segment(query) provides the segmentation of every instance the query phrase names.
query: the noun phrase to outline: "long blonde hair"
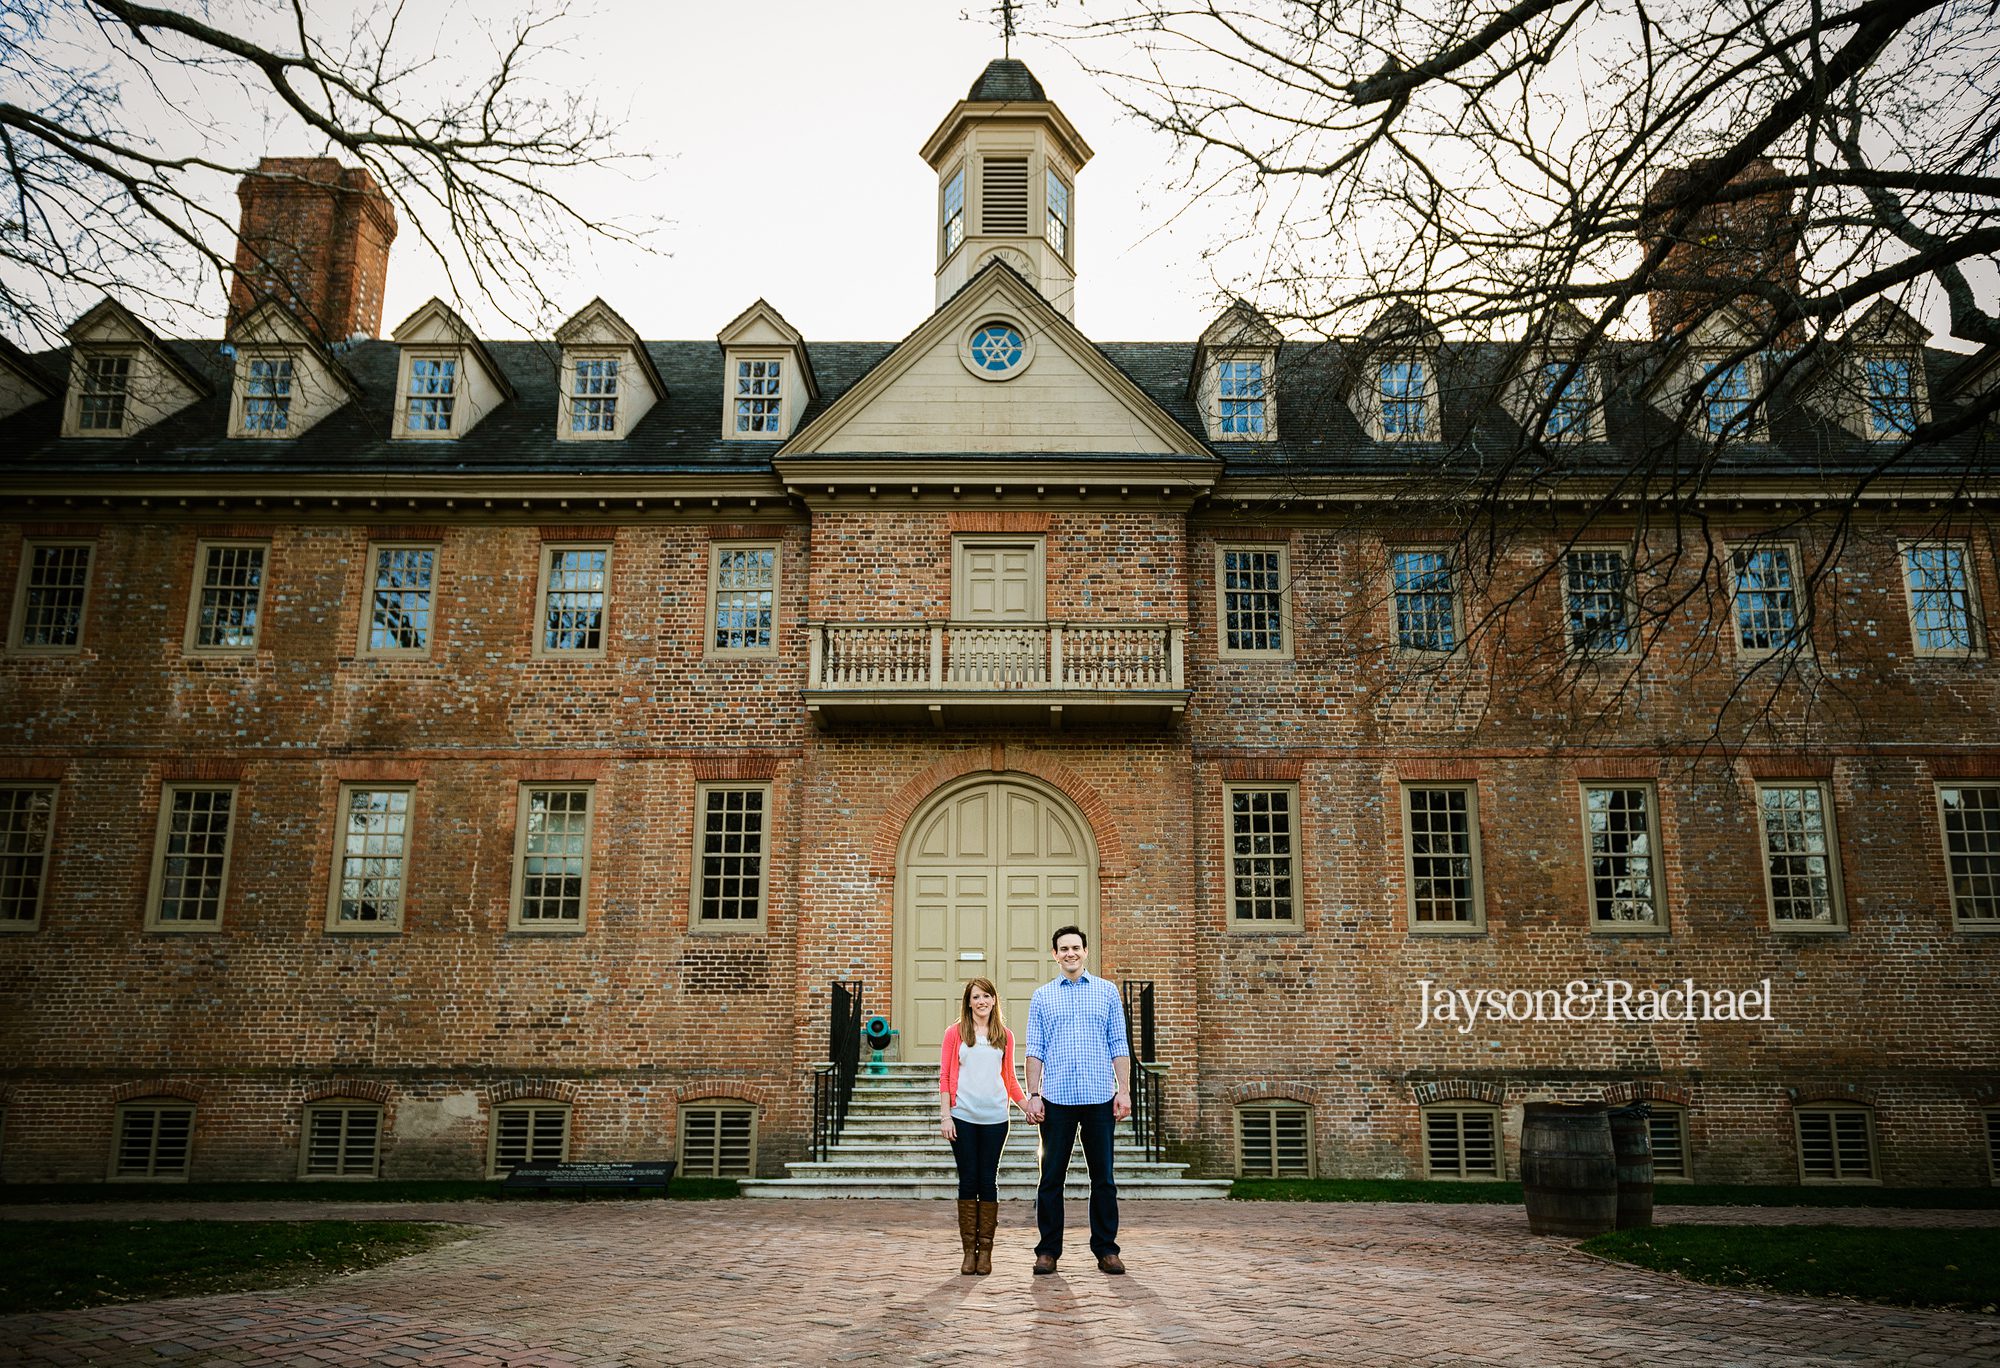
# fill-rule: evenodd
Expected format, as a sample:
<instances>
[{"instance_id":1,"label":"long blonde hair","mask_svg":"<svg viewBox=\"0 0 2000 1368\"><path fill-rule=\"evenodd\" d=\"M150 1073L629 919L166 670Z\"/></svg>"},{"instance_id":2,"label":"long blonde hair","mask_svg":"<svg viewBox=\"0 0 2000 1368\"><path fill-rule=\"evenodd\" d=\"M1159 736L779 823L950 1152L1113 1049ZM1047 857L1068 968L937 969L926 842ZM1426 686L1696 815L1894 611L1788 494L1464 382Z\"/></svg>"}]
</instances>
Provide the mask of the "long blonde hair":
<instances>
[{"instance_id":1,"label":"long blonde hair","mask_svg":"<svg viewBox=\"0 0 2000 1368\"><path fill-rule=\"evenodd\" d=\"M969 1047L976 1042L976 1023L970 999L974 988L982 990L994 999L988 1026L988 1039L997 1049L1003 1046L1007 1033L1003 1018L999 994L991 980L983 977L976 977L966 981L961 997L961 1017L959 1028L962 1043Z\"/></svg>"}]
</instances>

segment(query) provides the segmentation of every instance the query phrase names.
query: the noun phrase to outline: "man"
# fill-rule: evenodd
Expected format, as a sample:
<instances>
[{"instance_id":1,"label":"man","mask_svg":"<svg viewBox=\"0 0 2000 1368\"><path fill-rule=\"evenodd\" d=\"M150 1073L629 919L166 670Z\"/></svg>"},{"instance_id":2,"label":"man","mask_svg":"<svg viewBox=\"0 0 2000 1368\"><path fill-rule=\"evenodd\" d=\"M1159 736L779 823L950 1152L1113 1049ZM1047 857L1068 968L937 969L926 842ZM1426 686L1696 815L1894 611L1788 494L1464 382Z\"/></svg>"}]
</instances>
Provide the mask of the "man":
<instances>
[{"instance_id":1,"label":"man","mask_svg":"<svg viewBox=\"0 0 2000 1368\"><path fill-rule=\"evenodd\" d=\"M1131 1115L1130 1057L1120 995L1113 983L1084 973L1087 939L1079 927L1063 926L1052 936L1052 953L1061 975L1036 989L1031 1001L1026 1034L1027 1119L1041 1127L1042 1163L1037 1201L1038 1234L1034 1274L1054 1274L1063 1247L1065 1176L1079 1130L1090 1177L1090 1246L1102 1273L1124 1274L1116 1239L1118 1216L1112 1166L1115 1123Z\"/></svg>"}]
</instances>

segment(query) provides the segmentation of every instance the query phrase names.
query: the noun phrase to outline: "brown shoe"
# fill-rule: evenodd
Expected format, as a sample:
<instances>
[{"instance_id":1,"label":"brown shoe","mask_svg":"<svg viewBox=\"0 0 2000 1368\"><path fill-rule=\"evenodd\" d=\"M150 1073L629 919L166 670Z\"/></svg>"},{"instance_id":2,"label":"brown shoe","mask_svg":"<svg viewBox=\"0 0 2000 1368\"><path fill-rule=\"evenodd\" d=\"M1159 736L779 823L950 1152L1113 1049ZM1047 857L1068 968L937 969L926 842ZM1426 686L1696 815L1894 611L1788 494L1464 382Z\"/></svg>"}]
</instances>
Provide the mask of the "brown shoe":
<instances>
[{"instance_id":1,"label":"brown shoe","mask_svg":"<svg viewBox=\"0 0 2000 1368\"><path fill-rule=\"evenodd\" d=\"M997 1226L998 1210L997 1201L980 1200L977 1204L977 1220L975 1236L975 1274L988 1276L992 1271L992 1257Z\"/></svg>"},{"instance_id":2,"label":"brown shoe","mask_svg":"<svg viewBox=\"0 0 2000 1368\"><path fill-rule=\"evenodd\" d=\"M961 1275L972 1275L976 1272L978 1201L971 1199L959 1199L957 1203L958 1225L962 1243L962 1257Z\"/></svg>"},{"instance_id":3,"label":"brown shoe","mask_svg":"<svg viewBox=\"0 0 2000 1368\"><path fill-rule=\"evenodd\" d=\"M1126 1270L1119 1256L1114 1253L1099 1256L1097 1260L1097 1266L1100 1271L1108 1275L1124 1275Z\"/></svg>"},{"instance_id":4,"label":"brown shoe","mask_svg":"<svg viewBox=\"0 0 2000 1368\"><path fill-rule=\"evenodd\" d=\"M1057 1270L1057 1256L1045 1254L1037 1254L1032 1272L1036 1275L1054 1274Z\"/></svg>"}]
</instances>

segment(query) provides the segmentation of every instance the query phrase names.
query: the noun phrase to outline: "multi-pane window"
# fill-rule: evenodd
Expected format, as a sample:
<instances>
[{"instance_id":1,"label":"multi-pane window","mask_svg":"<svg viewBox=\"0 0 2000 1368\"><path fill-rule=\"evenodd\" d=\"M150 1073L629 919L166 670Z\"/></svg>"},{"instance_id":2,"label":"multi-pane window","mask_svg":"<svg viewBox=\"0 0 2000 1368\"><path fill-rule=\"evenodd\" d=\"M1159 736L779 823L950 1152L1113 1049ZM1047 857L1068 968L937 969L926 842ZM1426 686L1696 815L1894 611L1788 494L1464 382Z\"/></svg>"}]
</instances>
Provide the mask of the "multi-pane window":
<instances>
[{"instance_id":1,"label":"multi-pane window","mask_svg":"<svg viewBox=\"0 0 2000 1368\"><path fill-rule=\"evenodd\" d=\"M1283 656L1289 650L1286 627L1289 587L1286 549L1280 546L1223 548L1219 549L1218 580L1221 600L1222 654L1227 655Z\"/></svg>"},{"instance_id":2,"label":"multi-pane window","mask_svg":"<svg viewBox=\"0 0 2000 1368\"><path fill-rule=\"evenodd\" d=\"M1404 789L1406 868L1411 923L1414 930L1477 930L1483 926L1483 903L1478 862L1477 794L1471 785L1454 785L1411 785Z\"/></svg>"},{"instance_id":3,"label":"multi-pane window","mask_svg":"<svg viewBox=\"0 0 2000 1368\"><path fill-rule=\"evenodd\" d=\"M244 430L251 432L278 432L287 430L292 399L293 363L290 358L254 359L249 360L243 411Z\"/></svg>"},{"instance_id":4,"label":"multi-pane window","mask_svg":"<svg viewBox=\"0 0 2000 1368\"><path fill-rule=\"evenodd\" d=\"M1630 653L1633 643L1630 555L1618 548L1586 548L1567 551L1564 562L1568 642L1571 650L1581 655L1616 655Z\"/></svg>"},{"instance_id":5,"label":"multi-pane window","mask_svg":"<svg viewBox=\"0 0 2000 1368\"><path fill-rule=\"evenodd\" d=\"M417 432L448 432L452 430L455 406L457 359L415 357L410 363L406 413L406 429Z\"/></svg>"},{"instance_id":6,"label":"multi-pane window","mask_svg":"<svg viewBox=\"0 0 2000 1368\"><path fill-rule=\"evenodd\" d=\"M677 1172L684 1177L745 1178L755 1173L755 1110L743 1104L684 1106L679 1113L680 1151Z\"/></svg>"},{"instance_id":7,"label":"multi-pane window","mask_svg":"<svg viewBox=\"0 0 2000 1368\"><path fill-rule=\"evenodd\" d=\"M777 547L767 546L718 546L713 549L711 649L718 651L766 652L775 646L774 624L777 587Z\"/></svg>"},{"instance_id":8,"label":"multi-pane window","mask_svg":"<svg viewBox=\"0 0 2000 1368\"><path fill-rule=\"evenodd\" d=\"M522 788L517 834L513 928L522 929L582 930L584 924L589 866L592 790L588 785L530 786Z\"/></svg>"},{"instance_id":9,"label":"multi-pane window","mask_svg":"<svg viewBox=\"0 0 2000 1368\"><path fill-rule=\"evenodd\" d=\"M1443 551L1401 551L1391 556L1391 582L1395 614L1396 644L1403 650L1450 653L1458 643L1455 616L1455 601L1451 557Z\"/></svg>"},{"instance_id":10,"label":"multi-pane window","mask_svg":"<svg viewBox=\"0 0 2000 1368\"><path fill-rule=\"evenodd\" d=\"M1296 1103L1278 1102L1274 1103L1247 1103L1236 1107L1238 1154L1237 1175L1250 1178L1309 1178L1313 1176L1312 1114L1310 1108Z\"/></svg>"},{"instance_id":11,"label":"multi-pane window","mask_svg":"<svg viewBox=\"0 0 2000 1368\"><path fill-rule=\"evenodd\" d=\"M1046 239L1059 255L1067 257L1070 221L1070 187L1055 170L1046 170L1047 204Z\"/></svg>"},{"instance_id":12,"label":"multi-pane window","mask_svg":"<svg viewBox=\"0 0 2000 1368\"><path fill-rule=\"evenodd\" d=\"M762 924L766 894L770 792L769 786L701 785L697 791L698 847L695 863L695 918L697 926L720 929L756 926Z\"/></svg>"},{"instance_id":13,"label":"multi-pane window","mask_svg":"<svg viewBox=\"0 0 2000 1368\"><path fill-rule=\"evenodd\" d=\"M1474 1179L1497 1180L1502 1176L1497 1110L1489 1105L1427 1107L1423 1110L1426 1175L1433 1179Z\"/></svg>"},{"instance_id":14,"label":"multi-pane window","mask_svg":"<svg viewBox=\"0 0 2000 1368\"><path fill-rule=\"evenodd\" d=\"M259 634L267 552L264 544L237 542L202 542L198 548L189 647L198 651L246 651L256 648Z\"/></svg>"},{"instance_id":15,"label":"multi-pane window","mask_svg":"<svg viewBox=\"0 0 2000 1368\"><path fill-rule=\"evenodd\" d=\"M1260 436L1266 433L1266 400L1264 366L1261 360L1237 360L1218 362L1219 431L1225 437Z\"/></svg>"},{"instance_id":16,"label":"multi-pane window","mask_svg":"<svg viewBox=\"0 0 2000 1368\"><path fill-rule=\"evenodd\" d=\"M1582 365L1564 361L1545 362L1541 368L1539 397L1546 410L1543 426L1543 438L1585 435L1589 405L1588 373Z\"/></svg>"},{"instance_id":17,"label":"multi-pane window","mask_svg":"<svg viewBox=\"0 0 2000 1368\"><path fill-rule=\"evenodd\" d=\"M375 1178L378 1172L383 1110L378 1104L347 1101L328 1101L309 1104L303 1113L301 1175L306 1178Z\"/></svg>"},{"instance_id":18,"label":"multi-pane window","mask_svg":"<svg viewBox=\"0 0 2000 1368\"><path fill-rule=\"evenodd\" d=\"M571 432L578 434L609 434L615 432L619 381L619 361L614 358L584 358L574 360L571 373Z\"/></svg>"},{"instance_id":19,"label":"multi-pane window","mask_svg":"<svg viewBox=\"0 0 2000 1368\"><path fill-rule=\"evenodd\" d=\"M83 358L81 387L78 408L78 428L82 431L121 431L125 426L132 360L129 356L96 355Z\"/></svg>"},{"instance_id":20,"label":"multi-pane window","mask_svg":"<svg viewBox=\"0 0 2000 1368\"><path fill-rule=\"evenodd\" d=\"M1872 1114L1866 1107L1847 1104L1800 1107L1794 1114L1801 1176L1803 1182L1873 1182L1876 1178Z\"/></svg>"},{"instance_id":21,"label":"multi-pane window","mask_svg":"<svg viewBox=\"0 0 2000 1368\"><path fill-rule=\"evenodd\" d=\"M587 547L547 547L544 551L538 652L544 654L568 652L597 653L604 649L606 606L610 552L608 546Z\"/></svg>"},{"instance_id":22,"label":"multi-pane window","mask_svg":"<svg viewBox=\"0 0 2000 1368\"><path fill-rule=\"evenodd\" d=\"M1863 374L1866 387L1867 422L1870 435L1875 438L1893 438L1909 436L1917 426L1917 411L1913 363L1908 357L1878 356L1863 359Z\"/></svg>"},{"instance_id":23,"label":"multi-pane window","mask_svg":"<svg viewBox=\"0 0 2000 1368\"><path fill-rule=\"evenodd\" d=\"M1920 654L1965 655L1980 650L1966 545L1959 541L1905 543L1901 553L1915 650Z\"/></svg>"},{"instance_id":24,"label":"multi-pane window","mask_svg":"<svg viewBox=\"0 0 2000 1368\"><path fill-rule=\"evenodd\" d=\"M1733 553L1734 607L1739 649L1747 653L1764 654L1790 649L1803 642L1791 548L1773 545L1738 549Z\"/></svg>"},{"instance_id":25,"label":"multi-pane window","mask_svg":"<svg viewBox=\"0 0 2000 1368\"><path fill-rule=\"evenodd\" d=\"M1685 1180L1691 1177L1689 1162L1685 1109L1671 1104L1649 1103L1648 1126L1654 1176L1656 1180Z\"/></svg>"},{"instance_id":26,"label":"multi-pane window","mask_svg":"<svg viewBox=\"0 0 2000 1368\"><path fill-rule=\"evenodd\" d=\"M406 787L384 788L353 786L342 788L333 885L328 926L334 930L395 930L401 926L405 899L412 791Z\"/></svg>"},{"instance_id":27,"label":"multi-pane window","mask_svg":"<svg viewBox=\"0 0 2000 1368\"><path fill-rule=\"evenodd\" d=\"M959 247L965 237L965 171L961 166L944 185L941 211L943 255L947 257Z\"/></svg>"},{"instance_id":28,"label":"multi-pane window","mask_svg":"<svg viewBox=\"0 0 2000 1368\"><path fill-rule=\"evenodd\" d=\"M64 652L76 650L80 645L92 560L92 546L85 542L26 542L14 605L11 641L18 650Z\"/></svg>"},{"instance_id":29,"label":"multi-pane window","mask_svg":"<svg viewBox=\"0 0 2000 1368\"><path fill-rule=\"evenodd\" d=\"M38 924L50 857L56 790L53 785L11 785L0 788L0 930L33 930Z\"/></svg>"},{"instance_id":30,"label":"multi-pane window","mask_svg":"<svg viewBox=\"0 0 2000 1368\"><path fill-rule=\"evenodd\" d=\"M1583 789L1587 865L1592 922L1596 928L1616 930L1661 928L1657 847L1651 788L1643 785L1589 784Z\"/></svg>"},{"instance_id":31,"label":"multi-pane window","mask_svg":"<svg viewBox=\"0 0 2000 1368\"><path fill-rule=\"evenodd\" d=\"M428 654L432 638L437 550L436 546L378 545L371 547L365 649L372 654Z\"/></svg>"},{"instance_id":32,"label":"multi-pane window","mask_svg":"<svg viewBox=\"0 0 2000 1368\"><path fill-rule=\"evenodd\" d=\"M1750 406L1751 388L1749 363L1745 360L1717 366L1709 375L1702 392L1702 401L1707 433L1712 436L1719 436L1741 426Z\"/></svg>"},{"instance_id":33,"label":"multi-pane window","mask_svg":"<svg viewBox=\"0 0 2000 1368\"><path fill-rule=\"evenodd\" d=\"M163 791L148 921L149 929L215 929L220 925L231 849L236 790L230 786L168 784Z\"/></svg>"},{"instance_id":34,"label":"multi-pane window","mask_svg":"<svg viewBox=\"0 0 2000 1368\"><path fill-rule=\"evenodd\" d=\"M1297 790L1291 787L1228 786L1231 896L1231 925L1247 929L1298 921Z\"/></svg>"},{"instance_id":35,"label":"multi-pane window","mask_svg":"<svg viewBox=\"0 0 2000 1368\"><path fill-rule=\"evenodd\" d=\"M1765 856L1772 925L1781 930L1838 929L1843 922L1839 893L1837 852L1827 791L1821 784L1765 784L1759 787L1760 820Z\"/></svg>"},{"instance_id":36,"label":"multi-pane window","mask_svg":"<svg viewBox=\"0 0 2000 1368\"><path fill-rule=\"evenodd\" d=\"M1958 784L1939 787L1938 794L1954 922L1962 926L2000 927L2000 784Z\"/></svg>"},{"instance_id":37,"label":"multi-pane window","mask_svg":"<svg viewBox=\"0 0 2000 1368\"><path fill-rule=\"evenodd\" d=\"M735 429L738 433L778 435L781 430L782 412L782 359L737 361L735 411Z\"/></svg>"},{"instance_id":38,"label":"multi-pane window","mask_svg":"<svg viewBox=\"0 0 2000 1368\"><path fill-rule=\"evenodd\" d=\"M185 1179L188 1174L195 1114L193 1104L169 1099L150 1099L120 1105L117 1114L116 1146L113 1157L112 1177L118 1179Z\"/></svg>"},{"instance_id":39,"label":"multi-pane window","mask_svg":"<svg viewBox=\"0 0 2000 1368\"><path fill-rule=\"evenodd\" d=\"M516 1167L567 1162L568 1155L570 1108L565 1104L546 1102L503 1103L493 1109L489 1176L502 1179Z\"/></svg>"},{"instance_id":40,"label":"multi-pane window","mask_svg":"<svg viewBox=\"0 0 2000 1368\"><path fill-rule=\"evenodd\" d=\"M1405 360L1381 363L1378 376L1382 431L1386 438L1424 438L1428 429L1428 401L1425 363L1419 360Z\"/></svg>"}]
</instances>

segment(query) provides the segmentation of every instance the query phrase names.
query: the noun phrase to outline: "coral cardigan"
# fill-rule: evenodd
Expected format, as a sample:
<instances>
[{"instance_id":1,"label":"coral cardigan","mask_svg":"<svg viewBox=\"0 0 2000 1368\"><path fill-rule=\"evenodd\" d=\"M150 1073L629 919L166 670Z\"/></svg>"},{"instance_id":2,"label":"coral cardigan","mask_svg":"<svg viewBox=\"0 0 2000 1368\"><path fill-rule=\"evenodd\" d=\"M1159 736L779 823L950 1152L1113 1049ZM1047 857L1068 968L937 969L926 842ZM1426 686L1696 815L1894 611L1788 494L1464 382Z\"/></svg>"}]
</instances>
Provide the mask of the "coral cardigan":
<instances>
[{"instance_id":1,"label":"coral cardigan","mask_svg":"<svg viewBox=\"0 0 2000 1368\"><path fill-rule=\"evenodd\" d=\"M962 1043L957 1023L953 1023L948 1030L941 1047L940 1090L955 1106L959 1064L959 1047ZM1008 1029L1002 1050L1001 1073L1003 1085L1012 1101L1018 1105L1024 1103L1024 1092L1014 1074L1014 1034Z\"/></svg>"}]
</instances>

